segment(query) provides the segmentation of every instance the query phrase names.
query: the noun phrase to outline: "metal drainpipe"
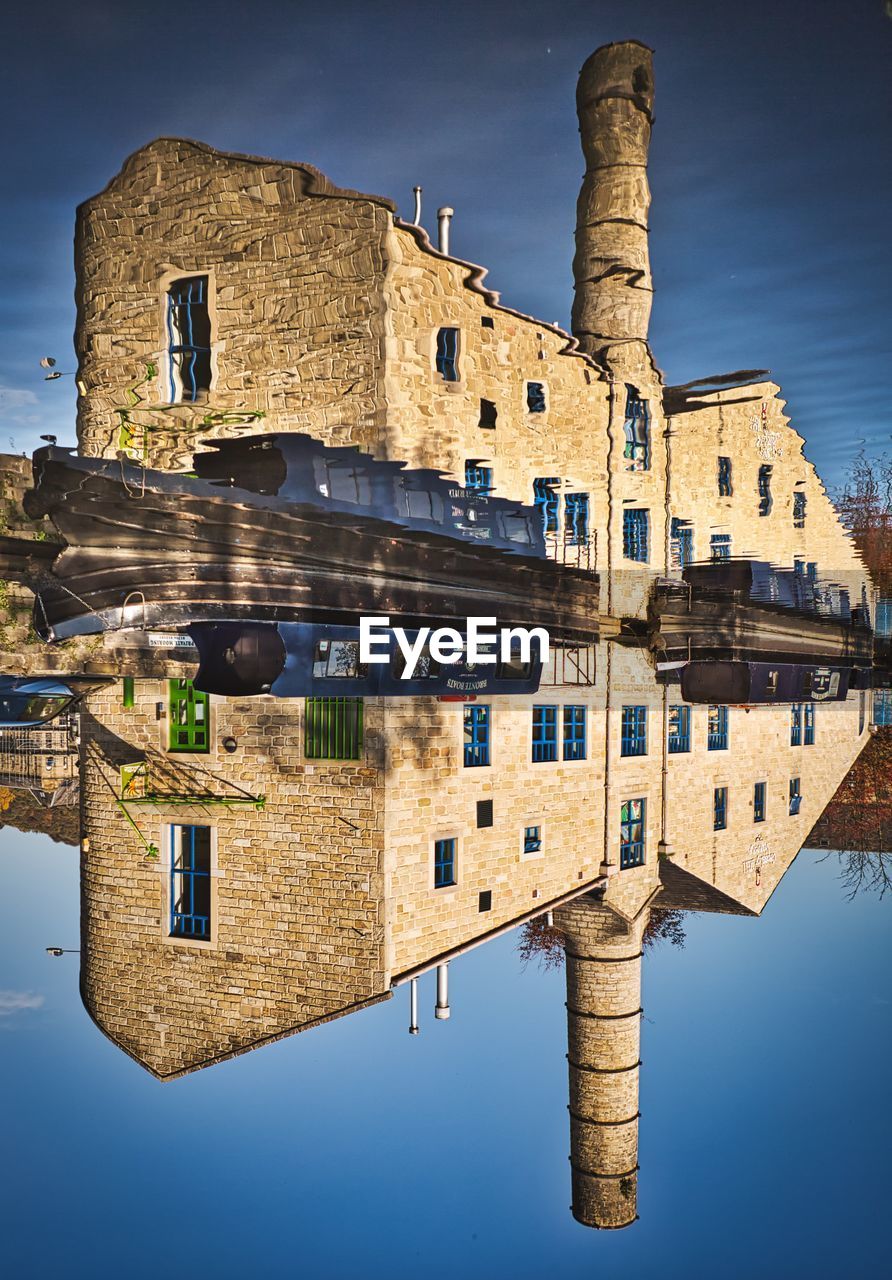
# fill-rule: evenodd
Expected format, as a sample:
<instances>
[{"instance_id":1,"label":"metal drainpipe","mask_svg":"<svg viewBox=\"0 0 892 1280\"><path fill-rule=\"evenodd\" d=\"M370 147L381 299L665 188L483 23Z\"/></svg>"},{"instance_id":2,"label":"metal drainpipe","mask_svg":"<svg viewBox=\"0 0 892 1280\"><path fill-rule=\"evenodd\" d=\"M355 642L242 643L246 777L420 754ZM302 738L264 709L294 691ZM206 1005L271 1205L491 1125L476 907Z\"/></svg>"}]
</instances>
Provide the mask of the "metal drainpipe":
<instances>
[{"instance_id":1,"label":"metal drainpipe","mask_svg":"<svg viewBox=\"0 0 892 1280\"><path fill-rule=\"evenodd\" d=\"M437 966L437 999L435 1009L435 1018L441 1020L448 1019L451 1012L448 1001L448 962Z\"/></svg>"},{"instance_id":2,"label":"metal drainpipe","mask_svg":"<svg viewBox=\"0 0 892 1280\"><path fill-rule=\"evenodd\" d=\"M415 226L420 226L421 220L421 206L422 186L415 186L413 189L415 204L413 222Z\"/></svg>"},{"instance_id":3,"label":"metal drainpipe","mask_svg":"<svg viewBox=\"0 0 892 1280\"><path fill-rule=\"evenodd\" d=\"M657 851L664 856L669 856L671 849L667 830L668 816L668 752L669 706L668 686L663 687L663 731L661 781L661 837ZM665 488L665 501L664 573L668 578L671 568L671 491L672 469L672 434L670 426L671 419L667 418L664 433L666 445Z\"/></svg>"},{"instance_id":4,"label":"metal drainpipe","mask_svg":"<svg viewBox=\"0 0 892 1280\"><path fill-rule=\"evenodd\" d=\"M450 225L451 219L454 215L454 210L450 207L441 207L438 211L438 246L439 252L445 255L449 255L449 241Z\"/></svg>"},{"instance_id":5,"label":"metal drainpipe","mask_svg":"<svg viewBox=\"0 0 892 1280\"><path fill-rule=\"evenodd\" d=\"M609 801L611 772L613 756L613 734L610 720L611 700L612 645L608 642L606 656L605 729L606 733L604 791L603 855L600 870L601 874L608 877L619 868L610 860L609 831ZM609 378L608 438L607 515L607 556L606 561L607 593L607 614L612 618L613 537L612 533L613 511L614 418L616 398L614 377Z\"/></svg>"}]
</instances>

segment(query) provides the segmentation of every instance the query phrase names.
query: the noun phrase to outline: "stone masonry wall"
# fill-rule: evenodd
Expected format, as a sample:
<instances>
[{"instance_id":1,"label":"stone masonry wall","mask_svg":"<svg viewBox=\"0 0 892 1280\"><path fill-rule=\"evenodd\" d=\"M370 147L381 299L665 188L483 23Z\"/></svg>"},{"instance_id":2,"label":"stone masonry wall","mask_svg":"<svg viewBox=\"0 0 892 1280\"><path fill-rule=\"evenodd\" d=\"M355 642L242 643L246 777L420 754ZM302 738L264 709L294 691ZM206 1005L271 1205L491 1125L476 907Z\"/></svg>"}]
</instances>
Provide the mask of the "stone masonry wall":
<instances>
[{"instance_id":1,"label":"stone masonry wall","mask_svg":"<svg viewBox=\"0 0 892 1280\"><path fill-rule=\"evenodd\" d=\"M383 240L390 202L338 189L310 167L224 154L196 142L161 138L134 153L104 191L79 208L76 242L78 317L76 333L79 390L78 437L82 453L112 456L122 447L153 465L182 465L199 441L239 431L306 431L337 444L378 445L383 422L380 369L383 334ZM198 274L209 275L214 373L208 404L172 406L167 376L166 289L174 278Z\"/></svg>"},{"instance_id":2,"label":"stone masonry wall","mask_svg":"<svg viewBox=\"0 0 892 1280\"><path fill-rule=\"evenodd\" d=\"M266 699L211 702L212 752L207 756L169 756L165 749L166 721L156 719L156 707L166 703L166 685L157 681L138 682L135 708L122 708L119 688L93 698L83 724L82 807L82 994L88 1010L107 1035L154 1073L166 1077L296 1030L385 994L381 897L382 799L375 757L379 736L371 716L366 760L346 764L304 760L298 708ZM169 823L209 824L216 834L212 941L192 944L169 938ZM156 842L161 856L155 863L115 802L120 765L149 760L150 777L162 778L167 791L171 768L187 791L200 784L231 795L235 787L266 797L266 809L160 805L130 807L146 841ZM237 739L237 752L228 756L218 744L229 735Z\"/></svg>"}]
</instances>

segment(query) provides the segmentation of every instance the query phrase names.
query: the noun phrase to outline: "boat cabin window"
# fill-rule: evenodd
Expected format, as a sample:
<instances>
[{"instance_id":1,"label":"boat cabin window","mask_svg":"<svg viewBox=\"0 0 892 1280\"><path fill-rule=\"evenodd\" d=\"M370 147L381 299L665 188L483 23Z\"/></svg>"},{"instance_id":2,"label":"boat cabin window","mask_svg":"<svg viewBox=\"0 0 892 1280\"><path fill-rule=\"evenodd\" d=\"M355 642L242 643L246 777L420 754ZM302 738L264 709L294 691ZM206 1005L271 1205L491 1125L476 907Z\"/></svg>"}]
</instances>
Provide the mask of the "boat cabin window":
<instances>
[{"instance_id":1,"label":"boat cabin window","mask_svg":"<svg viewBox=\"0 0 892 1280\"><path fill-rule=\"evenodd\" d=\"M334 500L369 507L372 502L372 490L369 476L361 469L352 464L341 465L329 463L325 467L325 480L318 485L320 493Z\"/></svg>"},{"instance_id":2,"label":"boat cabin window","mask_svg":"<svg viewBox=\"0 0 892 1280\"><path fill-rule=\"evenodd\" d=\"M315 646L313 666L313 678L365 678L368 673L368 666L359 662L359 641L352 641L328 639L320 639Z\"/></svg>"},{"instance_id":3,"label":"boat cabin window","mask_svg":"<svg viewBox=\"0 0 892 1280\"><path fill-rule=\"evenodd\" d=\"M429 644L425 644L416 662L415 668L409 678L414 680L435 679L440 675L441 664L431 656ZM406 659L402 651L398 647L391 657L391 676L396 679L402 679L403 673L406 669Z\"/></svg>"},{"instance_id":4,"label":"boat cabin window","mask_svg":"<svg viewBox=\"0 0 892 1280\"><path fill-rule=\"evenodd\" d=\"M404 488L406 514L411 518L439 523L443 523L444 515L444 507L443 500L439 493L426 489L416 489Z\"/></svg>"}]
</instances>

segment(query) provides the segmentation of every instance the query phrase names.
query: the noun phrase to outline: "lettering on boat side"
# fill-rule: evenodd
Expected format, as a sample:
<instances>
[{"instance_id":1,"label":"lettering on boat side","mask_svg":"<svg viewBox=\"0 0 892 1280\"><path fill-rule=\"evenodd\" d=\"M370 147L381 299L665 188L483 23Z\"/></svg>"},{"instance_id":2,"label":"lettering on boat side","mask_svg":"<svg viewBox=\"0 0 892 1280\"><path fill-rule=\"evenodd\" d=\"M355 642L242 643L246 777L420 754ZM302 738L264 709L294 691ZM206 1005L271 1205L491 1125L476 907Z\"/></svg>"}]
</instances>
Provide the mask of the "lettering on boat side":
<instances>
[{"instance_id":1,"label":"lettering on boat side","mask_svg":"<svg viewBox=\"0 0 892 1280\"><path fill-rule=\"evenodd\" d=\"M531 661L533 639L539 643L539 659L546 664L549 658L549 633L545 628L505 627L496 630L496 617L467 617L464 632L452 627L435 628L421 627L413 638L401 627L391 627L389 616L360 617L360 646L359 659L361 663L382 664L390 662L390 640L393 636L405 661L401 679L412 679L420 658L428 654L437 663L455 664L463 661L470 665L491 665L518 660L522 663Z\"/></svg>"}]
</instances>

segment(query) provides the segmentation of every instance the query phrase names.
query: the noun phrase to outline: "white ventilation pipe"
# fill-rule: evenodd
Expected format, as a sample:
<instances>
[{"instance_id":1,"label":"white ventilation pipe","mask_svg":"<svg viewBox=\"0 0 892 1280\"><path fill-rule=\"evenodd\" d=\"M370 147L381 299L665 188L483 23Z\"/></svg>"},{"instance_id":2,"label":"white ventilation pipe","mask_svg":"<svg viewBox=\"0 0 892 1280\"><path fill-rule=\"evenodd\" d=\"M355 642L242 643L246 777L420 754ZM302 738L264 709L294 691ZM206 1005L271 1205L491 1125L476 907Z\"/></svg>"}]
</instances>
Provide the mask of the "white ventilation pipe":
<instances>
[{"instance_id":1,"label":"white ventilation pipe","mask_svg":"<svg viewBox=\"0 0 892 1280\"><path fill-rule=\"evenodd\" d=\"M449 255L449 241L450 221L454 214L454 210L449 207L441 207L438 211L438 248L441 253L445 255Z\"/></svg>"},{"instance_id":2,"label":"white ventilation pipe","mask_svg":"<svg viewBox=\"0 0 892 1280\"><path fill-rule=\"evenodd\" d=\"M409 1035L415 1035L419 1034L418 1018L418 994L417 979L412 979L410 985L410 1018Z\"/></svg>"},{"instance_id":3,"label":"white ventilation pipe","mask_svg":"<svg viewBox=\"0 0 892 1280\"><path fill-rule=\"evenodd\" d=\"M435 1008L435 1018L441 1020L448 1019L451 1013L448 1001L448 963L437 966L437 1000Z\"/></svg>"},{"instance_id":4,"label":"white ventilation pipe","mask_svg":"<svg viewBox=\"0 0 892 1280\"><path fill-rule=\"evenodd\" d=\"M413 189L415 204L413 221L414 225L419 226L421 222L421 206L422 186L415 186Z\"/></svg>"}]
</instances>

